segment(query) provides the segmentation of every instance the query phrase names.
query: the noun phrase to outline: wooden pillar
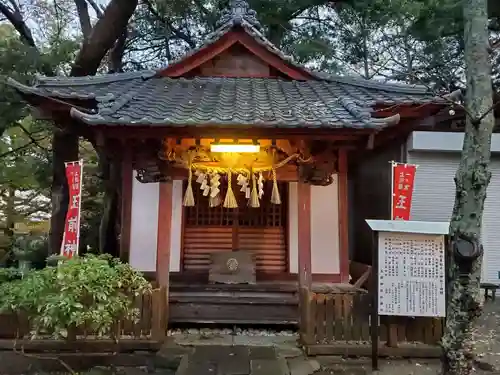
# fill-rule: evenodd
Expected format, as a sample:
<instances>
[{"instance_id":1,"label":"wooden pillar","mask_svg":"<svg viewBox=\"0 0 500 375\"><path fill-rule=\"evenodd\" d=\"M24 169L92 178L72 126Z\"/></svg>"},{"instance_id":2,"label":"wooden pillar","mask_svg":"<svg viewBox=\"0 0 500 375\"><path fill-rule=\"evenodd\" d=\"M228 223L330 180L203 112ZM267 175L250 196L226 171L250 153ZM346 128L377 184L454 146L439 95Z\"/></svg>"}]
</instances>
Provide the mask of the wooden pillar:
<instances>
[{"instance_id":1,"label":"wooden pillar","mask_svg":"<svg viewBox=\"0 0 500 375\"><path fill-rule=\"evenodd\" d=\"M347 283L349 280L349 222L348 207L349 203L348 188L348 158L346 149L340 149L338 157L338 193L339 205L338 203L339 211L339 243L340 247L339 251L340 271L340 283Z\"/></svg>"},{"instance_id":2,"label":"wooden pillar","mask_svg":"<svg viewBox=\"0 0 500 375\"><path fill-rule=\"evenodd\" d=\"M311 270L311 185L298 181L298 226L299 230L298 235L298 244L299 288L306 288L310 289L312 281Z\"/></svg>"},{"instance_id":3,"label":"wooden pillar","mask_svg":"<svg viewBox=\"0 0 500 375\"><path fill-rule=\"evenodd\" d=\"M121 189L121 219L120 242L120 259L124 262L129 262L131 230L132 208L132 197L133 175L131 151L128 146L122 143L123 155L121 173L122 186Z\"/></svg>"},{"instance_id":4,"label":"wooden pillar","mask_svg":"<svg viewBox=\"0 0 500 375\"><path fill-rule=\"evenodd\" d=\"M311 343L313 333L311 328L312 318L311 306L313 301L311 299L312 295L311 291L312 287L311 262L311 186L299 180L297 188L297 194L298 208L297 212L298 218L298 252L299 304L300 327L301 339L304 343Z\"/></svg>"},{"instance_id":5,"label":"wooden pillar","mask_svg":"<svg viewBox=\"0 0 500 375\"><path fill-rule=\"evenodd\" d=\"M157 255L156 278L159 287L169 287L170 256L172 213L172 182L160 182L159 191L158 227L157 236Z\"/></svg>"}]
</instances>

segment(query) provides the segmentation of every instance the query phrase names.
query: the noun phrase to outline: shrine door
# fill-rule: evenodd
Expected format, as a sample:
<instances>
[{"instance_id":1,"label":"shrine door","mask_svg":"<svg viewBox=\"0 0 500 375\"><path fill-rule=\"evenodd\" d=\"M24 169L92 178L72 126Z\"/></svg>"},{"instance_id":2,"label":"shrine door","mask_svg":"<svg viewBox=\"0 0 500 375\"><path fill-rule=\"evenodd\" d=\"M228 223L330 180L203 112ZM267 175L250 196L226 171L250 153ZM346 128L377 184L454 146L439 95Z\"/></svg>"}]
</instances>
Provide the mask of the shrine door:
<instances>
[{"instance_id":1,"label":"shrine door","mask_svg":"<svg viewBox=\"0 0 500 375\"><path fill-rule=\"evenodd\" d=\"M261 200L259 208L248 207L246 198L237 185L233 183L233 190L238 202L238 209L224 208L222 204L217 207L209 207L209 198L203 196L198 184L193 184L193 190L196 203L194 207L184 207L184 221L182 255L183 271L208 271L210 263L210 253L225 251L250 251L254 253L257 272L268 273L286 273L288 268L287 261L288 260L286 239L287 221L288 183L278 183L282 204L276 205L270 202L272 187L272 181L266 181L264 185L264 194ZM221 192L223 199L227 190L227 183L223 181Z\"/></svg>"}]
</instances>

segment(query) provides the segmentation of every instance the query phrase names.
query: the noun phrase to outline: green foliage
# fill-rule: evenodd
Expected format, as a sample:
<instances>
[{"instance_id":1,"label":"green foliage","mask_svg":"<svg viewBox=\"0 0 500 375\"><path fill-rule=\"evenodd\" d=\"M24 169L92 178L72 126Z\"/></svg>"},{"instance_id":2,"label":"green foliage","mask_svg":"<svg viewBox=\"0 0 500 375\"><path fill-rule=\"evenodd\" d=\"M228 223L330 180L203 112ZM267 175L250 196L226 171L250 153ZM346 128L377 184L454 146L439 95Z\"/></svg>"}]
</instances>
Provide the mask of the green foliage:
<instances>
[{"instance_id":1,"label":"green foliage","mask_svg":"<svg viewBox=\"0 0 500 375\"><path fill-rule=\"evenodd\" d=\"M113 333L113 325L122 318L133 319L138 318L138 310L133 308L133 296L151 292L151 286L140 273L134 270L130 266L108 256L88 255L64 261L58 267L47 267L41 270L31 271L25 275L23 279L7 282L0 285L0 312L25 313L30 319L33 337L45 334L66 338L68 337L68 330L78 326L85 326L100 335L108 335Z\"/></svg>"},{"instance_id":2,"label":"green foliage","mask_svg":"<svg viewBox=\"0 0 500 375\"><path fill-rule=\"evenodd\" d=\"M21 278L21 274L17 268L14 268L10 267L8 268L0 268L0 285L4 283L10 282Z\"/></svg>"}]
</instances>

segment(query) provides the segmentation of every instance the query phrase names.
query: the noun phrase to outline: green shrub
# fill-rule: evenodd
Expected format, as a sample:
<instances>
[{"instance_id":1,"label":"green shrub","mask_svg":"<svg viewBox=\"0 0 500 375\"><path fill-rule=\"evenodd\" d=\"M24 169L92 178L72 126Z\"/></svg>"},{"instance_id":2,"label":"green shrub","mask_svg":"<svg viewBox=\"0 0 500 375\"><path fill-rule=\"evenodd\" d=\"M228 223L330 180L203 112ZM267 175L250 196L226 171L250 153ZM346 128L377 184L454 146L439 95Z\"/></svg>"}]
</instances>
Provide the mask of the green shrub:
<instances>
[{"instance_id":1,"label":"green shrub","mask_svg":"<svg viewBox=\"0 0 500 375\"><path fill-rule=\"evenodd\" d=\"M100 256L86 255L61 262L58 267L49 267L39 270L33 270L24 275L24 279L5 282L0 285L0 312L22 313L29 318L33 338L43 334L70 339L74 338L68 331L72 332L76 326L84 326L100 335L111 335L115 323L122 318L135 320L138 316L138 310L133 308L133 300L135 296L151 292L151 286L140 273L132 269L129 265L105 255Z\"/></svg>"}]
</instances>

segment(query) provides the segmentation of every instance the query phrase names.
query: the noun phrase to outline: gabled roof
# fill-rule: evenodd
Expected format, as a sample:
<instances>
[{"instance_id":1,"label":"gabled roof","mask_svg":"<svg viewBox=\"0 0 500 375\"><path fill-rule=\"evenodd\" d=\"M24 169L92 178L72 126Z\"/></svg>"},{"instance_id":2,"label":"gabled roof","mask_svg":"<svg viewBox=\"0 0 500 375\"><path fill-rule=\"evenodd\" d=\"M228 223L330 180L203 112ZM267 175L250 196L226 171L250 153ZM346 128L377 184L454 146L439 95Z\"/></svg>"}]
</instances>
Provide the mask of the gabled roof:
<instances>
[{"instance_id":1,"label":"gabled roof","mask_svg":"<svg viewBox=\"0 0 500 375\"><path fill-rule=\"evenodd\" d=\"M171 62L168 67L158 72L160 75L173 77L179 76L192 69L200 63L212 58L214 54L218 54L227 49L236 43L242 44L253 53L261 57L273 66L291 78L298 79L316 79L315 74L303 66L294 62L292 58L284 53L270 41L266 37L263 32L263 28L257 18L256 12L250 8L246 0L230 0L228 8L224 10L216 25L216 30L204 38L204 42L197 48L193 49L176 61ZM260 47L278 59L273 60L265 57L257 47ZM192 60L198 60L191 64Z\"/></svg>"},{"instance_id":2,"label":"gabled roof","mask_svg":"<svg viewBox=\"0 0 500 375\"><path fill-rule=\"evenodd\" d=\"M63 100L94 100L98 106L92 114L72 108L72 116L89 125L216 126L250 126L294 128L374 128L383 127L394 122L396 118L383 119L373 117L373 107L440 102L444 104L444 100L433 96L422 86L392 85L371 81L331 76L327 79L305 81L259 78L196 77L191 79L160 77L153 71L131 72L88 77L60 78L40 78L34 86L30 87L8 80L19 92Z\"/></svg>"}]
</instances>

